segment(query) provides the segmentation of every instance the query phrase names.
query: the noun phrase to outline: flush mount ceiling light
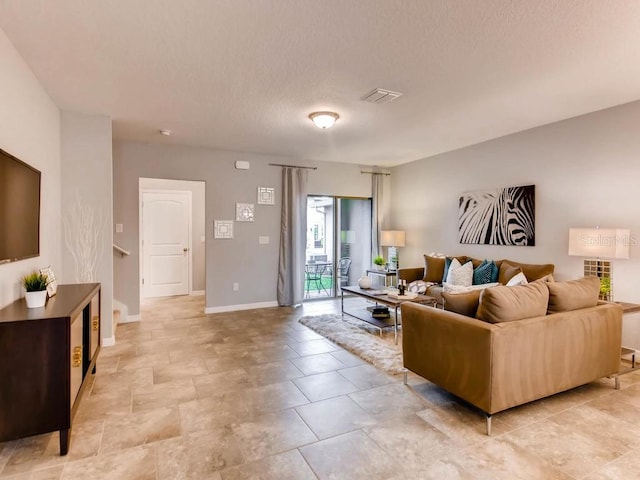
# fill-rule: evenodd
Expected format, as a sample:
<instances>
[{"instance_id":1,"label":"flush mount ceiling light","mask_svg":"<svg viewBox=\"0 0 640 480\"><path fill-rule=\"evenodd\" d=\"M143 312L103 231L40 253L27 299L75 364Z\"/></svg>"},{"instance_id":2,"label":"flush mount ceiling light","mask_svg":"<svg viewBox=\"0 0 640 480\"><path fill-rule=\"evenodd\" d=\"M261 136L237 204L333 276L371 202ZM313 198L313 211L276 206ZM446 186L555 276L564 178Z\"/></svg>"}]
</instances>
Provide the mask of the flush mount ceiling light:
<instances>
[{"instance_id":1,"label":"flush mount ceiling light","mask_svg":"<svg viewBox=\"0 0 640 480\"><path fill-rule=\"evenodd\" d=\"M322 112L314 112L309 115L309 117L317 127L324 129L332 127L336 121L339 117L338 113L332 112L324 111Z\"/></svg>"},{"instance_id":2,"label":"flush mount ceiling light","mask_svg":"<svg viewBox=\"0 0 640 480\"><path fill-rule=\"evenodd\" d=\"M169 136L171 135L172 131L167 129L160 129L158 132L163 135L165 136Z\"/></svg>"}]
</instances>

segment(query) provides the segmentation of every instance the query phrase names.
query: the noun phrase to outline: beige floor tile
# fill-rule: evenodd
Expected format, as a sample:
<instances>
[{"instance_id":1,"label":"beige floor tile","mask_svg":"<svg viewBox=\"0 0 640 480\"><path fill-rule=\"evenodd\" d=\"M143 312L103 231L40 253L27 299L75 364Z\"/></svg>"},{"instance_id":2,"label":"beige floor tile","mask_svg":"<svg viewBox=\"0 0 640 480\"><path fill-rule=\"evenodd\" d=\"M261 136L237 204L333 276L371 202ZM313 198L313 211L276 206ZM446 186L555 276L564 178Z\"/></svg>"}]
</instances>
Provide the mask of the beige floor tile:
<instances>
[{"instance_id":1,"label":"beige floor tile","mask_svg":"<svg viewBox=\"0 0 640 480\"><path fill-rule=\"evenodd\" d=\"M548 464L576 478L580 478L601 468L608 463L620 457L622 452L608 448L605 444L595 441L589 436L574 430L567 426L558 424L550 420L544 420L533 425L526 429L519 429L504 435L504 440L520 447L526 451L533 452Z\"/></svg>"},{"instance_id":2,"label":"beige floor tile","mask_svg":"<svg viewBox=\"0 0 640 480\"><path fill-rule=\"evenodd\" d=\"M230 429L222 427L194 433L184 436L162 441L157 443L158 480L172 480L180 478L205 479L212 479L219 478L218 471L244 462L238 439Z\"/></svg>"},{"instance_id":3,"label":"beige floor tile","mask_svg":"<svg viewBox=\"0 0 640 480\"><path fill-rule=\"evenodd\" d=\"M396 474L401 470L401 466L362 431L356 431L321 441L299 449L302 454L320 480L329 479L369 480L386 479Z\"/></svg>"},{"instance_id":4,"label":"beige floor tile","mask_svg":"<svg viewBox=\"0 0 640 480\"><path fill-rule=\"evenodd\" d=\"M364 360L357 356L345 350L336 351L330 352L330 355L337 359L345 365L345 367L349 367L366 364Z\"/></svg>"},{"instance_id":5,"label":"beige floor tile","mask_svg":"<svg viewBox=\"0 0 640 480\"><path fill-rule=\"evenodd\" d=\"M76 480L80 479L103 480L156 480L156 455L155 446L145 445L106 455L102 455L68 463L64 467L60 480Z\"/></svg>"},{"instance_id":6,"label":"beige floor tile","mask_svg":"<svg viewBox=\"0 0 640 480\"><path fill-rule=\"evenodd\" d=\"M390 376L371 365L367 364L342 369L338 371L339 374L346 378L360 389L367 389L392 383L397 383L399 379L398 377Z\"/></svg>"},{"instance_id":7,"label":"beige floor tile","mask_svg":"<svg viewBox=\"0 0 640 480\"><path fill-rule=\"evenodd\" d=\"M165 407L152 410L144 411L121 418L106 420L100 453L107 453L178 436L181 434L181 425L177 407Z\"/></svg>"},{"instance_id":8,"label":"beige floor tile","mask_svg":"<svg viewBox=\"0 0 640 480\"><path fill-rule=\"evenodd\" d=\"M257 417L250 421L232 425L233 432L238 437L244 457L248 461L252 461L315 442L317 438L305 423L292 408L277 412L273 412Z\"/></svg>"},{"instance_id":9,"label":"beige floor tile","mask_svg":"<svg viewBox=\"0 0 640 480\"><path fill-rule=\"evenodd\" d=\"M309 403L307 397L290 381L277 383L247 389L241 392L232 392L233 396L242 398L246 403L249 413L256 415L264 413L292 408Z\"/></svg>"},{"instance_id":10,"label":"beige floor tile","mask_svg":"<svg viewBox=\"0 0 640 480\"><path fill-rule=\"evenodd\" d=\"M297 352L301 356L311 355L341 350L340 348L328 341L324 339L315 339L317 340L312 340L300 342L291 342L290 347Z\"/></svg>"},{"instance_id":11,"label":"beige floor tile","mask_svg":"<svg viewBox=\"0 0 640 480\"><path fill-rule=\"evenodd\" d=\"M321 354L306 356L292 359L290 362L306 375L311 375L338 370L347 366L329 353L323 353Z\"/></svg>"},{"instance_id":12,"label":"beige floor tile","mask_svg":"<svg viewBox=\"0 0 640 480\"><path fill-rule=\"evenodd\" d=\"M271 362L253 366L248 368L247 372L252 382L256 386L260 386L283 382L304 376L304 375L299 369L295 367L291 360L279 360L281 361Z\"/></svg>"},{"instance_id":13,"label":"beige floor tile","mask_svg":"<svg viewBox=\"0 0 640 480\"><path fill-rule=\"evenodd\" d=\"M185 434L224 426L234 422L243 421L250 417L249 410L246 402L241 396L227 395L215 396L178 404L182 429Z\"/></svg>"},{"instance_id":14,"label":"beige floor tile","mask_svg":"<svg viewBox=\"0 0 640 480\"><path fill-rule=\"evenodd\" d=\"M69 451L67 455L67 461L76 460L97 455L99 451L103 435L105 420L91 420L89 421L75 424L72 429L72 433L69 446Z\"/></svg>"},{"instance_id":15,"label":"beige floor tile","mask_svg":"<svg viewBox=\"0 0 640 480\"><path fill-rule=\"evenodd\" d=\"M204 398L236 390L242 390L252 387L253 383L250 376L245 369L240 368L224 372L204 375L193 377L193 381L198 398Z\"/></svg>"},{"instance_id":16,"label":"beige floor tile","mask_svg":"<svg viewBox=\"0 0 640 480\"><path fill-rule=\"evenodd\" d=\"M420 399L420 397L400 382L399 383L386 385L350 394L349 396L366 411L373 414L380 415L386 418L397 416L406 416L417 412L425 408L425 404Z\"/></svg>"},{"instance_id":17,"label":"beige floor tile","mask_svg":"<svg viewBox=\"0 0 640 480\"><path fill-rule=\"evenodd\" d=\"M378 422L373 416L366 412L357 404L347 396L345 395L304 405L295 409L307 424L320 439L323 439L352 431L365 427L374 425Z\"/></svg>"},{"instance_id":18,"label":"beige floor tile","mask_svg":"<svg viewBox=\"0 0 640 480\"><path fill-rule=\"evenodd\" d=\"M202 358L166 364L153 367L154 384L158 384L202 375L209 373Z\"/></svg>"},{"instance_id":19,"label":"beige floor tile","mask_svg":"<svg viewBox=\"0 0 640 480\"><path fill-rule=\"evenodd\" d=\"M590 474L583 479L586 480L640 480L640 450L637 449L630 452L616 460L606 465L599 470Z\"/></svg>"},{"instance_id":20,"label":"beige floor tile","mask_svg":"<svg viewBox=\"0 0 640 480\"><path fill-rule=\"evenodd\" d=\"M169 356L167 351L159 353L150 353L132 356L121 356L118 368L119 371L125 370L129 370L152 367L169 364Z\"/></svg>"},{"instance_id":21,"label":"beige floor tile","mask_svg":"<svg viewBox=\"0 0 640 480\"><path fill-rule=\"evenodd\" d=\"M352 392L356 392L358 388L337 372L328 372L295 379L293 381L304 394L308 398L312 401L316 401L347 394Z\"/></svg>"},{"instance_id":22,"label":"beige floor tile","mask_svg":"<svg viewBox=\"0 0 640 480\"><path fill-rule=\"evenodd\" d=\"M461 465L466 471L474 473L474 478L478 480L511 480L515 479L524 480L574 480L572 477L552 463L541 463L536 450L525 447L500 439L492 439L466 449L457 456L455 461Z\"/></svg>"},{"instance_id":23,"label":"beige floor tile","mask_svg":"<svg viewBox=\"0 0 640 480\"><path fill-rule=\"evenodd\" d=\"M75 415L73 422L75 424L87 421L101 420L110 418L126 416L130 414L132 410L132 394L131 390L117 388L112 390L105 388L100 393L93 395L83 395Z\"/></svg>"},{"instance_id":24,"label":"beige floor tile","mask_svg":"<svg viewBox=\"0 0 640 480\"><path fill-rule=\"evenodd\" d=\"M430 468L433 461L444 456L455 448L455 443L443 433L416 415L399 417L364 428L365 433L405 468L415 471Z\"/></svg>"},{"instance_id":25,"label":"beige floor tile","mask_svg":"<svg viewBox=\"0 0 640 480\"><path fill-rule=\"evenodd\" d=\"M133 399L132 411L135 413L146 410L151 410L162 407L166 407L193 400L196 398L196 391L192 379L186 378L158 384L142 386L134 388L132 395Z\"/></svg>"},{"instance_id":26,"label":"beige floor tile","mask_svg":"<svg viewBox=\"0 0 640 480\"><path fill-rule=\"evenodd\" d=\"M292 450L287 452L275 455L224 470L221 473L222 480L242 480L246 479L259 480L316 480L316 477L298 450Z\"/></svg>"},{"instance_id":27,"label":"beige floor tile","mask_svg":"<svg viewBox=\"0 0 640 480\"><path fill-rule=\"evenodd\" d=\"M149 386L153 385L153 367L145 367L138 369L116 372L106 375L97 375L91 391L91 395L111 394L116 391L131 391L136 388L144 386Z\"/></svg>"},{"instance_id":28,"label":"beige floor tile","mask_svg":"<svg viewBox=\"0 0 640 480\"><path fill-rule=\"evenodd\" d=\"M59 445L59 434L55 432L34 436L28 437L18 440L15 444L14 448L9 449L9 457L6 461L5 465L0 474L2 477L27 473L37 469L47 468L60 465L66 463L67 459L65 456L60 456Z\"/></svg>"}]
</instances>

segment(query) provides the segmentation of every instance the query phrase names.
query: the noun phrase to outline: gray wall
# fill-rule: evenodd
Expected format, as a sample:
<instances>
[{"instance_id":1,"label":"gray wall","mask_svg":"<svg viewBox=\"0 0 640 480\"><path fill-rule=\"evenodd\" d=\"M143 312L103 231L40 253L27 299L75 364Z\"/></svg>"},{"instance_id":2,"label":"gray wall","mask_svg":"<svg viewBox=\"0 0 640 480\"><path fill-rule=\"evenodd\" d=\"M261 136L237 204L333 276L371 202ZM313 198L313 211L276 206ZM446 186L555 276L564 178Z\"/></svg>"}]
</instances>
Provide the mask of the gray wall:
<instances>
[{"instance_id":1,"label":"gray wall","mask_svg":"<svg viewBox=\"0 0 640 480\"><path fill-rule=\"evenodd\" d=\"M192 194L192 257L191 290L205 292L205 241L201 241L202 236L206 240L205 217L205 182L158 179L142 178L139 184L141 189L171 190L190 191ZM123 233L113 233L117 243Z\"/></svg>"},{"instance_id":2,"label":"gray wall","mask_svg":"<svg viewBox=\"0 0 640 480\"><path fill-rule=\"evenodd\" d=\"M392 185L391 218L395 227L407 231L407 246L399 250L403 266L423 266L423 253L435 251L451 254L467 254L480 258L509 258L526 262L555 262L558 279L582 277L582 258L568 256L568 231L570 227L596 226L629 228L633 232L630 259L614 261L613 285L615 300L640 302L640 291L636 288L640 265L640 258L637 241L640 230L640 204L637 200L638 179L640 175L640 101L541 127L397 167L392 170ZM465 191L526 184L536 184L536 247L509 247L458 244L458 197Z\"/></svg>"},{"instance_id":3,"label":"gray wall","mask_svg":"<svg viewBox=\"0 0 640 480\"><path fill-rule=\"evenodd\" d=\"M61 134L62 180L61 184L63 236L62 257L62 267L59 277L65 283L76 283L97 282L101 283L101 301L102 337L112 343L114 334L112 321L113 311L112 301L113 297L112 208L113 187L112 182L112 138L111 119L105 116L89 115L63 111L61 117ZM90 231L92 235L78 235L83 232Z\"/></svg>"},{"instance_id":4,"label":"gray wall","mask_svg":"<svg viewBox=\"0 0 640 480\"><path fill-rule=\"evenodd\" d=\"M117 240L122 247L133 252L131 256L115 263L115 298L125 303L133 316L139 312L138 179L142 177L206 181L205 229L207 238L206 249L206 306L210 308L268 302L274 302L276 298L277 268L279 243L281 192L281 168L268 166L268 162L318 166L318 170L309 173L309 194L319 194L369 197L370 193L370 176L360 174L360 167L356 165L296 161L288 158L178 146L155 145L132 142L116 141L113 148L114 164L114 223L124 223L124 232ZM235 220L235 202L256 204L255 222L234 222L234 240L213 240L213 220ZM276 206L257 205L257 190L259 186L276 187ZM237 159L251 162L250 170L235 170L234 163ZM270 243L265 245L258 244L258 236L270 236ZM239 283L239 291L233 292L233 282Z\"/></svg>"},{"instance_id":5,"label":"gray wall","mask_svg":"<svg viewBox=\"0 0 640 480\"><path fill-rule=\"evenodd\" d=\"M60 227L61 217L60 182L61 169L60 158L60 112L1 29L0 32L0 148L19 158L30 165L41 171L40 226L40 256L8 264L0 265L0 308L22 297L23 291L20 280L24 275L50 265L55 273L59 272L61 267L60 251L61 247Z\"/></svg>"}]
</instances>

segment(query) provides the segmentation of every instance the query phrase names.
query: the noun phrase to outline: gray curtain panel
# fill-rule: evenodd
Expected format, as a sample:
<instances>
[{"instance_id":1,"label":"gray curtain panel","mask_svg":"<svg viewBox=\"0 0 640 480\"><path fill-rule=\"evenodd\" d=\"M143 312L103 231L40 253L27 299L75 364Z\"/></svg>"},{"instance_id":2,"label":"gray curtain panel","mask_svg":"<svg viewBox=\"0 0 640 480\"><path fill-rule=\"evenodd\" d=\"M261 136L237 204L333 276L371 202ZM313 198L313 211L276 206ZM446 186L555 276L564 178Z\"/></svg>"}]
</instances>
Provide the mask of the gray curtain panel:
<instances>
[{"instance_id":1,"label":"gray curtain panel","mask_svg":"<svg viewBox=\"0 0 640 480\"><path fill-rule=\"evenodd\" d=\"M279 306L294 306L302 303L304 296L304 278L306 242L308 170L300 168L283 167L282 174L282 201L279 267L277 289L277 298Z\"/></svg>"},{"instance_id":2,"label":"gray curtain panel","mask_svg":"<svg viewBox=\"0 0 640 480\"><path fill-rule=\"evenodd\" d=\"M372 259L381 254L380 240L381 232L381 227L383 223L383 188L384 176L373 173L372 176L372 250Z\"/></svg>"}]
</instances>

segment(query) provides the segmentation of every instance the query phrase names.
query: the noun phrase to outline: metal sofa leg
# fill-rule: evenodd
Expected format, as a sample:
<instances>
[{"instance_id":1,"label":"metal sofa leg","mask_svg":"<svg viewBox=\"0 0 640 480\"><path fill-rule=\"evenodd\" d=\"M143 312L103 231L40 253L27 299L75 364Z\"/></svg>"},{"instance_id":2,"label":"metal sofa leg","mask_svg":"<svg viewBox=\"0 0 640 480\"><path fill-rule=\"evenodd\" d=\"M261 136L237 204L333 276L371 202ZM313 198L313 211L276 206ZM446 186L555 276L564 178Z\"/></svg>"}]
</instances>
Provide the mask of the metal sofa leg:
<instances>
[{"instance_id":1,"label":"metal sofa leg","mask_svg":"<svg viewBox=\"0 0 640 480\"><path fill-rule=\"evenodd\" d=\"M620 379L619 375L616 375L614 378L615 384L615 388L616 390L620 390Z\"/></svg>"},{"instance_id":2,"label":"metal sofa leg","mask_svg":"<svg viewBox=\"0 0 640 480\"><path fill-rule=\"evenodd\" d=\"M408 385L408 370L406 369L404 369L403 374L403 382L405 386Z\"/></svg>"},{"instance_id":3,"label":"metal sofa leg","mask_svg":"<svg viewBox=\"0 0 640 480\"><path fill-rule=\"evenodd\" d=\"M490 414L486 414L485 412L486 420L486 427L487 435L490 436L491 436L492 415Z\"/></svg>"}]
</instances>

